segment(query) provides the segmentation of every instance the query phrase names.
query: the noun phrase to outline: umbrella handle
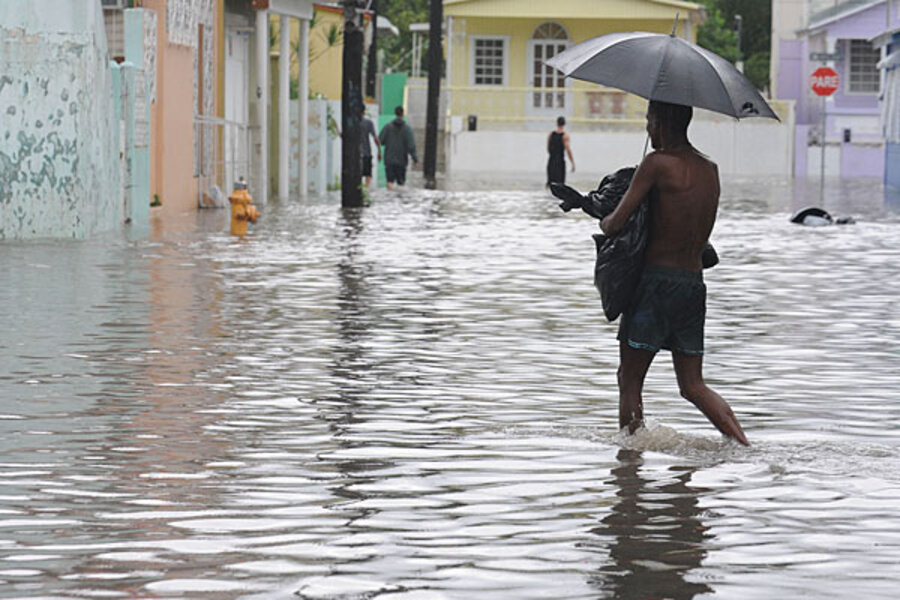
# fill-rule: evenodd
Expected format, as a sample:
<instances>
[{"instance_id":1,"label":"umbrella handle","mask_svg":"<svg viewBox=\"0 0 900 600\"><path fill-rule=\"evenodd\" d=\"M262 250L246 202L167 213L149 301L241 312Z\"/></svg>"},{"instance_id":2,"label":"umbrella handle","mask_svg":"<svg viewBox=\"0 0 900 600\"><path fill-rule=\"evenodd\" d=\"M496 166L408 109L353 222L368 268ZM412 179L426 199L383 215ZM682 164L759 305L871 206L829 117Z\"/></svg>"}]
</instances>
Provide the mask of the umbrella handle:
<instances>
[{"instance_id":1,"label":"umbrella handle","mask_svg":"<svg viewBox=\"0 0 900 600\"><path fill-rule=\"evenodd\" d=\"M650 138L649 132L646 138L643 150L642 159L646 156Z\"/></svg>"}]
</instances>

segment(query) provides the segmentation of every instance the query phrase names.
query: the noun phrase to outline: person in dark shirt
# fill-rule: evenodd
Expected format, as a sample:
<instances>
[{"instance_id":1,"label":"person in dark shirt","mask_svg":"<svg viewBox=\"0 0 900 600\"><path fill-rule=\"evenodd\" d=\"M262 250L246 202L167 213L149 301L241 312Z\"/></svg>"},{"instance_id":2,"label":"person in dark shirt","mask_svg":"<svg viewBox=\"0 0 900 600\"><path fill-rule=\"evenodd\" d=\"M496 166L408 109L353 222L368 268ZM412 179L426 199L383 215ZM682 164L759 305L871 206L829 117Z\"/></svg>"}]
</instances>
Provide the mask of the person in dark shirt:
<instances>
[{"instance_id":1,"label":"person in dark shirt","mask_svg":"<svg viewBox=\"0 0 900 600\"><path fill-rule=\"evenodd\" d=\"M547 187L552 183L565 183L565 154L567 154L571 163L571 171L575 172L575 164L572 152L570 146L570 136L564 129L566 122L564 117L561 116L557 118L557 126L556 130L551 132L548 137L547 146L549 156L547 166Z\"/></svg>"},{"instance_id":2,"label":"person in dark shirt","mask_svg":"<svg viewBox=\"0 0 900 600\"><path fill-rule=\"evenodd\" d=\"M392 189L392 185L396 183L399 186L404 186L406 179L406 170L408 162L408 157L412 157L414 167L418 165L414 135L412 130L403 118L404 111L402 106L396 106L395 111L395 119L383 127L379 136L380 141L384 148L384 156L387 185L388 189Z\"/></svg>"}]
</instances>

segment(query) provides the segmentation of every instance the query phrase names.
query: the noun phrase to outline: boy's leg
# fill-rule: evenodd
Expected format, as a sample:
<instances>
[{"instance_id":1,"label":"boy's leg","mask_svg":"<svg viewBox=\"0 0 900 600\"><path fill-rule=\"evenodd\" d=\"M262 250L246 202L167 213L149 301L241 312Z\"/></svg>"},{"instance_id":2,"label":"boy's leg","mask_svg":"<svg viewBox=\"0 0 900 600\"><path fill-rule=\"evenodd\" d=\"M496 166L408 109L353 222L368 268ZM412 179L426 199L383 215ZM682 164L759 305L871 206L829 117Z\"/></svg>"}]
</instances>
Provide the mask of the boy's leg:
<instances>
[{"instance_id":1,"label":"boy's leg","mask_svg":"<svg viewBox=\"0 0 900 600\"><path fill-rule=\"evenodd\" d=\"M720 395L706 385L702 376L702 355L689 355L673 352L673 363L676 374L681 395L695 405L722 434L733 438L742 444L750 446L742 429L731 408Z\"/></svg>"},{"instance_id":2,"label":"boy's leg","mask_svg":"<svg viewBox=\"0 0 900 600\"><path fill-rule=\"evenodd\" d=\"M633 348L624 341L620 341L620 365L617 373L619 389L619 428L628 427L628 432L633 433L643 425L642 390L646 374L655 356L655 352Z\"/></svg>"}]
</instances>

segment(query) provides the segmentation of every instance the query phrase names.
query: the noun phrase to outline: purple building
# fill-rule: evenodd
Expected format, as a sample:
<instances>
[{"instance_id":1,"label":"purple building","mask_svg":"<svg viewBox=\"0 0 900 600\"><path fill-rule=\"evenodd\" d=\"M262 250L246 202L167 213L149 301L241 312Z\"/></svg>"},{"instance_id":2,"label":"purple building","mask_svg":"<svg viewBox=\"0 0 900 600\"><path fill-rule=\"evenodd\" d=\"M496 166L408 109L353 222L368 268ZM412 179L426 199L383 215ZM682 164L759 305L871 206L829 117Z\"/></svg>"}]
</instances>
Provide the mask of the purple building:
<instances>
[{"instance_id":1,"label":"purple building","mask_svg":"<svg viewBox=\"0 0 900 600\"><path fill-rule=\"evenodd\" d=\"M882 49L884 57L877 65L882 71L881 111L885 146L885 166L884 179L886 187L894 193L900 193L900 0L891 0L890 5L890 19L883 32L872 40L875 46Z\"/></svg>"},{"instance_id":2,"label":"purple building","mask_svg":"<svg viewBox=\"0 0 900 600\"><path fill-rule=\"evenodd\" d=\"M798 14L797 3L773 1L773 16L776 33L778 29L777 20L784 15L794 18L800 27L789 32L781 31L773 43L777 63L773 69L774 90L777 98L794 100L796 105L795 157L794 172L797 177L813 176L819 173L824 155L826 175L844 177L883 177L885 172L885 139L881 99L884 75L879 66L887 55L888 47L872 43L895 23L897 3L893 0L846 0L837 4L808 1ZM824 65L831 66L840 75L840 88L825 100L811 92L809 80L813 71Z\"/></svg>"}]
</instances>

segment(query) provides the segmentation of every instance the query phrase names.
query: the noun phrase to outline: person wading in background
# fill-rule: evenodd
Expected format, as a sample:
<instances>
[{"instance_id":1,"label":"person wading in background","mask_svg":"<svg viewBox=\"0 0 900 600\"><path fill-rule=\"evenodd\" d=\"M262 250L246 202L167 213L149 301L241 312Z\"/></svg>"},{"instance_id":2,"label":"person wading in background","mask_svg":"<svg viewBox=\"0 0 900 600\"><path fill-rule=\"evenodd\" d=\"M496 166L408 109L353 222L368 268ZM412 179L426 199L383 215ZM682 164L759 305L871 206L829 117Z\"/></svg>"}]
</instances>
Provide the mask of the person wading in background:
<instances>
[{"instance_id":1,"label":"person wading in background","mask_svg":"<svg viewBox=\"0 0 900 600\"><path fill-rule=\"evenodd\" d=\"M402 106L396 106L395 111L396 118L382 128L379 138L381 143L384 147L384 157L387 185L387 189L392 189L392 184L396 183L399 186L404 186L406 179L406 169L408 162L408 156L412 157L414 166L418 166L414 135L412 130L403 118L404 112Z\"/></svg>"},{"instance_id":2,"label":"person wading in background","mask_svg":"<svg viewBox=\"0 0 900 600\"><path fill-rule=\"evenodd\" d=\"M550 133L548 137L547 147L549 155L547 166L547 186L554 182L564 184L566 175L564 154L567 154L570 162L572 172L575 172L575 164L572 152L570 146L570 136L564 129L566 122L564 117L561 116L557 118L557 126L556 130Z\"/></svg>"},{"instance_id":3,"label":"person wading in background","mask_svg":"<svg viewBox=\"0 0 900 600\"><path fill-rule=\"evenodd\" d=\"M361 135L360 139L361 143L360 153L361 157L361 175L363 176L366 189L371 185L373 163L371 147L369 141L370 136L374 140L377 151L378 162L382 159L381 146L373 121L366 116L365 107L361 107Z\"/></svg>"}]
</instances>

